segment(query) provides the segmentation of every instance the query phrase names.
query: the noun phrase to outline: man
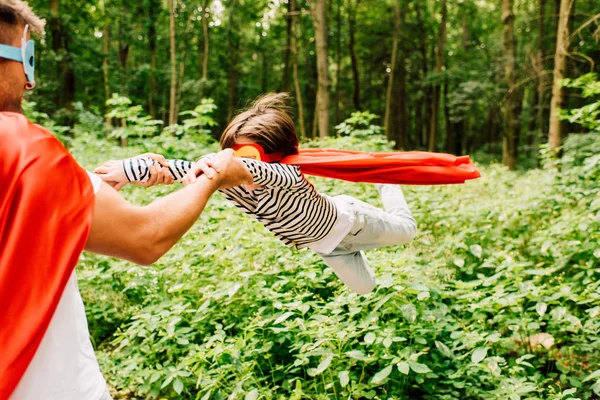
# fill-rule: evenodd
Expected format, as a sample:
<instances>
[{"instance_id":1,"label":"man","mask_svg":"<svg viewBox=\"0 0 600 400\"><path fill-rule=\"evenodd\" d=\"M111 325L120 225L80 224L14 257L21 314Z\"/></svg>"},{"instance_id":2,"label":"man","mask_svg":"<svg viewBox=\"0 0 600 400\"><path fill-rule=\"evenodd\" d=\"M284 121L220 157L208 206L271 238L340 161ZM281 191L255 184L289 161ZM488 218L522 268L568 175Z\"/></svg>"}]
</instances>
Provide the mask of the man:
<instances>
[{"instance_id":1,"label":"man","mask_svg":"<svg viewBox=\"0 0 600 400\"><path fill-rule=\"evenodd\" d=\"M74 268L83 249L147 265L152 263L172 247L197 219L212 193L218 189L252 182L252 178L241 162L233 158L231 152L220 152L213 166L215 171L206 172L183 189L143 207L133 206L120 197L114 189L80 167L56 139L43 129L30 123L20 113L24 90L34 88L33 43L29 41L29 32L42 34L44 23L21 0L0 0L0 399L19 399L102 400L110 398L91 345L84 308L77 286Z\"/></svg>"}]
</instances>

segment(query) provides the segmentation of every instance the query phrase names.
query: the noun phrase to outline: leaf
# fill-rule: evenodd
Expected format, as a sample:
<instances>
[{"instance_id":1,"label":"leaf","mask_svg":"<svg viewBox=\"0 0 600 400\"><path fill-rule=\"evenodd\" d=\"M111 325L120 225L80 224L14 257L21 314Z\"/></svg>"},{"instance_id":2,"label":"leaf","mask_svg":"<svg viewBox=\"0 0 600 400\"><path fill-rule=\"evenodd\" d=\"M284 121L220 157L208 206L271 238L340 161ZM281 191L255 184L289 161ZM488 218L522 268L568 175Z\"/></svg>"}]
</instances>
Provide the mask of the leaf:
<instances>
[{"instance_id":1,"label":"leaf","mask_svg":"<svg viewBox=\"0 0 600 400\"><path fill-rule=\"evenodd\" d=\"M398 370L402 373L406 375L410 374L409 373L410 367L408 363L404 361L402 361L397 364L397 366Z\"/></svg>"},{"instance_id":2,"label":"leaf","mask_svg":"<svg viewBox=\"0 0 600 400\"><path fill-rule=\"evenodd\" d=\"M308 373L309 373L310 376L315 376L320 374L327 369L331 362L333 358L333 354L327 354L320 363L316 369L310 369Z\"/></svg>"},{"instance_id":3,"label":"leaf","mask_svg":"<svg viewBox=\"0 0 600 400\"><path fill-rule=\"evenodd\" d=\"M586 382L600 377L600 369L598 370L597 370L592 373L583 380L583 382Z\"/></svg>"},{"instance_id":4,"label":"leaf","mask_svg":"<svg viewBox=\"0 0 600 400\"><path fill-rule=\"evenodd\" d=\"M362 351L355 350L353 351L346 352L346 356L347 355L352 358L363 361L369 360L368 359L364 354Z\"/></svg>"},{"instance_id":5,"label":"leaf","mask_svg":"<svg viewBox=\"0 0 600 400\"><path fill-rule=\"evenodd\" d=\"M424 292L420 292L417 296L417 299L420 301L424 300L430 297L430 293L427 291L422 291Z\"/></svg>"},{"instance_id":6,"label":"leaf","mask_svg":"<svg viewBox=\"0 0 600 400\"><path fill-rule=\"evenodd\" d=\"M258 396L259 393L257 389L253 389L245 395L245 400L255 400L259 397Z\"/></svg>"},{"instance_id":7,"label":"leaf","mask_svg":"<svg viewBox=\"0 0 600 400\"><path fill-rule=\"evenodd\" d=\"M400 309L401 312L408 322L412 323L415 322L417 315L417 311L415 305L411 303L408 303L401 306Z\"/></svg>"},{"instance_id":8,"label":"leaf","mask_svg":"<svg viewBox=\"0 0 600 400\"><path fill-rule=\"evenodd\" d=\"M475 257L480 258L481 258L482 254L482 247L479 245L475 244L470 246L470 251Z\"/></svg>"},{"instance_id":9,"label":"leaf","mask_svg":"<svg viewBox=\"0 0 600 400\"><path fill-rule=\"evenodd\" d=\"M373 384L378 384L384 381L390 374L392 370L393 365L389 365L374 375L372 381Z\"/></svg>"},{"instance_id":10,"label":"leaf","mask_svg":"<svg viewBox=\"0 0 600 400\"><path fill-rule=\"evenodd\" d=\"M274 322L275 325L283 322L288 319L288 318L294 314L293 312L285 312L285 313L278 317Z\"/></svg>"},{"instance_id":11,"label":"leaf","mask_svg":"<svg viewBox=\"0 0 600 400\"><path fill-rule=\"evenodd\" d=\"M173 383L173 387L176 393L180 395L183 390L184 386L182 381L178 378L176 379L175 379Z\"/></svg>"},{"instance_id":12,"label":"leaf","mask_svg":"<svg viewBox=\"0 0 600 400\"><path fill-rule=\"evenodd\" d=\"M460 258L455 258L453 262L457 267L462 268L464 266L465 262L465 260Z\"/></svg>"},{"instance_id":13,"label":"leaf","mask_svg":"<svg viewBox=\"0 0 600 400\"><path fill-rule=\"evenodd\" d=\"M411 370L412 370L418 374L422 374L430 372L432 372L428 366L424 364L412 361L408 361Z\"/></svg>"},{"instance_id":14,"label":"leaf","mask_svg":"<svg viewBox=\"0 0 600 400\"><path fill-rule=\"evenodd\" d=\"M341 387L343 388L347 386L349 382L349 373L346 369L345 371L340 371L338 374L338 379L339 377Z\"/></svg>"},{"instance_id":15,"label":"leaf","mask_svg":"<svg viewBox=\"0 0 600 400\"><path fill-rule=\"evenodd\" d=\"M479 347L477 348L476 348L471 357L471 361L476 364L480 362L484 359L485 359L487 355L488 349L487 347Z\"/></svg>"},{"instance_id":16,"label":"leaf","mask_svg":"<svg viewBox=\"0 0 600 400\"><path fill-rule=\"evenodd\" d=\"M453 356L452 351L450 350L448 346L441 342L437 341L435 341L436 348L444 355L449 358L452 358Z\"/></svg>"},{"instance_id":17,"label":"leaf","mask_svg":"<svg viewBox=\"0 0 600 400\"><path fill-rule=\"evenodd\" d=\"M545 314L547 310L547 304L543 302L538 302L535 307L536 312L538 313L540 317L543 317Z\"/></svg>"},{"instance_id":18,"label":"leaf","mask_svg":"<svg viewBox=\"0 0 600 400\"><path fill-rule=\"evenodd\" d=\"M376 335L374 333L370 332L365 335L364 341L366 344L370 344L374 343L375 339L376 339Z\"/></svg>"},{"instance_id":19,"label":"leaf","mask_svg":"<svg viewBox=\"0 0 600 400\"><path fill-rule=\"evenodd\" d=\"M237 291L243 286L239 283L236 283L230 287L228 291L229 298L230 297L231 297L237 293Z\"/></svg>"}]
</instances>

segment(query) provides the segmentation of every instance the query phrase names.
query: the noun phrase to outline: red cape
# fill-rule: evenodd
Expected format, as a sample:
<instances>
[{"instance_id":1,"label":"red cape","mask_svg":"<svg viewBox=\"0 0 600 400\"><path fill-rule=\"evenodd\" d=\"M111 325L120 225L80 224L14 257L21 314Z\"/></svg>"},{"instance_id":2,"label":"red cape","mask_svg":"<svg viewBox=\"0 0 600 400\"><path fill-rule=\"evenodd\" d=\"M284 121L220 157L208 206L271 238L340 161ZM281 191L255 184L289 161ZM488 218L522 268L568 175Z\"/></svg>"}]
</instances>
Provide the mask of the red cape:
<instances>
[{"instance_id":1,"label":"red cape","mask_svg":"<svg viewBox=\"0 0 600 400\"><path fill-rule=\"evenodd\" d=\"M57 139L41 127L29 123L23 115L12 113L0 113L0 399L8 399L26 370L38 347L86 242L91 224L94 200L93 190L88 176Z\"/></svg>"},{"instance_id":2,"label":"red cape","mask_svg":"<svg viewBox=\"0 0 600 400\"><path fill-rule=\"evenodd\" d=\"M330 149L300 149L300 154L285 157L280 163L297 165L301 167L302 172L311 175L333 178L356 182L383 183L417 185L430 185L463 183L467 180L479 178L480 174L467 156L458 157L448 154L424 152L387 152L375 153Z\"/></svg>"}]
</instances>

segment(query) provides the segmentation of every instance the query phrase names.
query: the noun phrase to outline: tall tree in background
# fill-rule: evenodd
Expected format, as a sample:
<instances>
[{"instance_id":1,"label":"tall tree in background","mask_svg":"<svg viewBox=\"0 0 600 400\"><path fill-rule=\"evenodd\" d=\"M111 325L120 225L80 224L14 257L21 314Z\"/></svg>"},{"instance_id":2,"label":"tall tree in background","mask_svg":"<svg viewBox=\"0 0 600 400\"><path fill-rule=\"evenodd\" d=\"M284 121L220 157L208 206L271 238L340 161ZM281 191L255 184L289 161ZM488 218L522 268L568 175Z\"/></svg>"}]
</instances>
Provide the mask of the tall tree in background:
<instances>
[{"instance_id":1,"label":"tall tree in background","mask_svg":"<svg viewBox=\"0 0 600 400\"><path fill-rule=\"evenodd\" d=\"M306 134L304 116L304 109L302 93L298 68L298 49L296 29L297 23L297 19L296 0L289 0L289 9L291 24L291 42L292 60L296 101L298 109L298 121L300 132L300 138L306 138Z\"/></svg>"},{"instance_id":2,"label":"tall tree in background","mask_svg":"<svg viewBox=\"0 0 600 400\"><path fill-rule=\"evenodd\" d=\"M229 14L227 26L227 41L229 50L228 65L227 84L228 98L227 121L230 121L233 117L234 112L237 100L237 85L238 75L237 66L239 58L239 50L240 42L238 34L234 28L234 15L237 5L237 1L233 0L230 4Z\"/></svg>"},{"instance_id":3,"label":"tall tree in background","mask_svg":"<svg viewBox=\"0 0 600 400\"><path fill-rule=\"evenodd\" d=\"M437 83L433 86L432 103L432 107L429 124L428 151L436 151L437 144L438 128L439 114L440 92L441 85ZM442 0L442 14L437 43L435 55L436 62L434 71L437 75L441 74L444 64L444 59L446 36L447 14L447 0Z\"/></svg>"},{"instance_id":4,"label":"tall tree in background","mask_svg":"<svg viewBox=\"0 0 600 400\"><path fill-rule=\"evenodd\" d=\"M327 40L326 17L326 0L315 0L311 2L313 21L315 32L317 63L318 80L317 103L317 116L319 137L323 138L329 136L329 110L330 100L329 89Z\"/></svg>"},{"instance_id":5,"label":"tall tree in background","mask_svg":"<svg viewBox=\"0 0 600 400\"><path fill-rule=\"evenodd\" d=\"M288 0L288 7L286 17L286 47L284 53L284 65L282 85L282 92L289 92L290 88L290 71L292 48L292 26L293 24L291 11L292 7L291 1Z\"/></svg>"},{"instance_id":6,"label":"tall tree in background","mask_svg":"<svg viewBox=\"0 0 600 400\"><path fill-rule=\"evenodd\" d=\"M60 6L60 0L50 0L49 6L50 10L50 15L49 28L52 40L52 48L59 60L59 66L58 70L62 81L62 88L58 95L58 105L72 112L75 98L75 74L72 67L72 56L69 51L70 36L65 30L61 15Z\"/></svg>"},{"instance_id":7,"label":"tall tree in background","mask_svg":"<svg viewBox=\"0 0 600 400\"><path fill-rule=\"evenodd\" d=\"M386 99L384 119L384 128L388 140L391 140L390 135L391 134L390 127L390 116L392 93L396 63L398 49L398 45L400 26L400 8L398 0L395 0L392 8L393 14L394 28L393 32L392 53L390 65L390 72L388 78L388 82L386 94Z\"/></svg>"},{"instance_id":8,"label":"tall tree in background","mask_svg":"<svg viewBox=\"0 0 600 400\"><path fill-rule=\"evenodd\" d=\"M423 87L423 101L417 105L417 109L415 117L416 121L418 138L417 142L423 147L425 147L427 143L429 132L428 124L431 118L432 105L431 98L432 97L431 88L428 84ZM424 4L421 2L416 2L415 5L418 31L417 35L419 39L418 46L420 54L420 75L421 79L425 77L429 70L428 66L427 45L427 34L426 27L421 8Z\"/></svg>"},{"instance_id":9,"label":"tall tree in background","mask_svg":"<svg viewBox=\"0 0 600 400\"><path fill-rule=\"evenodd\" d=\"M203 0L202 5L202 13L201 17L202 21L202 33L203 31L202 44L203 44L201 56L201 78L204 85L208 77L208 71L209 49L209 29L208 31L209 24L208 20L210 17L210 10L209 8L210 4L209 0Z\"/></svg>"},{"instance_id":10,"label":"tall tree in background","mask_svg":"<svg viewBox=\"0 0 600 400\"><path fill-rule=\"evenodd\" d=\"M176 105L177 83L177 69L176 48L175 15L175 0L169 0L169 5L170 27L169 31L170 43L171 77L170 97L169 116L169 125L173 125L177 123Z\"/></svg>"},{"instance_id":11,"label":"tall tree in background","mask_svg":"<svg viewBox=\"0 0 600 400\"><path fill-rule=\"evenodd\" d=\"M145 5L147 18L146 23L147 28L148 48L150 55L150 75L148 103L150 116L157 117L156 104L156 100L158 96L156 75L157 65L157 38L156 25L158 18L157 19L160 9L160 2L156 0L146 0Z\"/></svg>"},{"instance_id":12,"label":"tall tree in background","mask_svg":"<svg viewBox=\"0 0 600 400\"><path fill-rule=\"evenodd\" d=\"M358 9L361 0L355 0L354 5L352 0L348 0L348 12L349 34L349 52L351 57L351 61L354 85L353 92L353 99L355 110L361 110L360 91L360 77L358 67L358 62L356 54L355 43L356 22Z\"/></svg>"},{"instance_id":13,"label":"tall tree in background","mask_svg":"<svg viewBox=\"0 0 600 400\"><path fill-rule=\"evenodd\" d=\"M522 90L516 86L516 40L514 36L514 25L513 0L502 0L503 45L503 49L505 70L505 80L508 90L505 100L504 107L504 126L502 163L513 171L515 169L518 161L518 148L520 132L519 116L521 108L522 94Z\"/></svg>"},{"instance_id":14,"label":"tall tree in background","mask_svg":"<svg viewBox=\"0 0 600 400\"><path fill-rule=\"evenodd\" d=\"M560 11L557 34L555 55L554 60L554 70L552 90L552 95L550 111L549 132L548 141L551 152L557 152L562 143L563 134L563 128L561 122L558 118L558 110L564 106L564 90L560 84L560 80L565 78L566 74L566 58L568 51L569 21L570 15L574 0L562 0L560 6Z\"/></svg>"}]
</instances>

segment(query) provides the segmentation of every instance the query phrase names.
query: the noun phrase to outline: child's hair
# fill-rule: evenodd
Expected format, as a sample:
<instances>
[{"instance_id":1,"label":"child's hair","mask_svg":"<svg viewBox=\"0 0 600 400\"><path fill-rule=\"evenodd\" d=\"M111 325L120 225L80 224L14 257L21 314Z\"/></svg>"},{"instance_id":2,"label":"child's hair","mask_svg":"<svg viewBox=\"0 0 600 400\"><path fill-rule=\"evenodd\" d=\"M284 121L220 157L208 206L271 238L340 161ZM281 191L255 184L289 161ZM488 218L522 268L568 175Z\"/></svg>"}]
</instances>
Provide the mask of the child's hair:
<instances>
[{"instance_id":1,"label":"child's hair","mask_svg":"<svg viewBox=\"0 0 600 400\"><path fill-rule=\"evenodd\" d=\"M220 144L222 149L232 148L238 138L245 137L262 146L266 153L283 153L283 157L298 153L298 140L294 123L288 112L286 101L289 97L287 93L269 93L257 99L250 108L234 117L222 134Z\"/></svg>"}]
</instances>

